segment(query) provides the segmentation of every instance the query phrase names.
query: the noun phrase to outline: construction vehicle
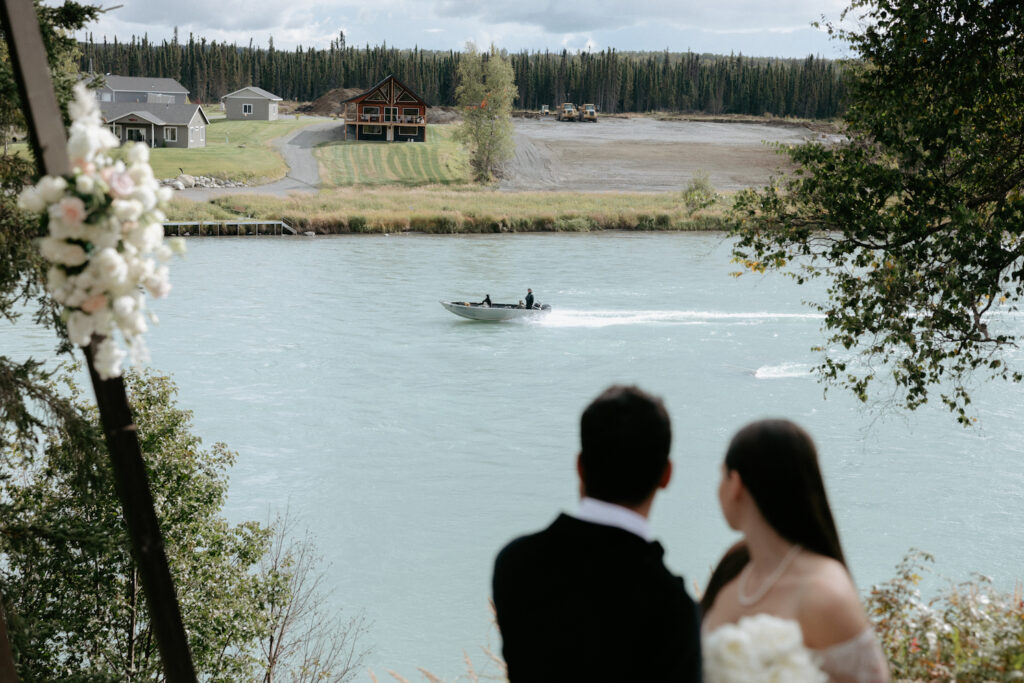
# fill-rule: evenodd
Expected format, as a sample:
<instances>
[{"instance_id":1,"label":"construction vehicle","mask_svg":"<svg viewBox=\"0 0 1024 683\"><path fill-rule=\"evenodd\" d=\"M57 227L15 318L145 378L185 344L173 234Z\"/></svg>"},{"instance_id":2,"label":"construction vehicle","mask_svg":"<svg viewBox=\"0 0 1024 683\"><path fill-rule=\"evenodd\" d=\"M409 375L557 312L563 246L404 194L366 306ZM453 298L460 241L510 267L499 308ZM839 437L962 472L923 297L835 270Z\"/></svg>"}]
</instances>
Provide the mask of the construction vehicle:
<instances>
[{"instance_id":1,"label":"construction vehicle","mask_svg":"<svg viewBox=\"0 0 1024 683\"><path fill-rule=\"evenodd\" d=\"M578 121L578 111L573 103L564 103L559 106L558 113L558 121Z\"/></svg>"},{"instance_id":2,"label":"construction vehicle","mask_svg":"<svg viewBox=\"0 0 1024 683\"><path fill-rule=\"evenodd\" d=\"M541 112L540 112L542 116L548 116L550 112L549 107L549 105L545 104L546 105L541 105Z\"/></svg>"},{"instance_id":3,"label":"construction vehicle","mask_svg":"<svg viewBox=\"0 0 1024 683\"><path fill-rule=\"evenodd\" d=\"M597 112L594 104L582 104L579 110L579 121L588 121L597 122Z\"/></svg>"}]
</instances>

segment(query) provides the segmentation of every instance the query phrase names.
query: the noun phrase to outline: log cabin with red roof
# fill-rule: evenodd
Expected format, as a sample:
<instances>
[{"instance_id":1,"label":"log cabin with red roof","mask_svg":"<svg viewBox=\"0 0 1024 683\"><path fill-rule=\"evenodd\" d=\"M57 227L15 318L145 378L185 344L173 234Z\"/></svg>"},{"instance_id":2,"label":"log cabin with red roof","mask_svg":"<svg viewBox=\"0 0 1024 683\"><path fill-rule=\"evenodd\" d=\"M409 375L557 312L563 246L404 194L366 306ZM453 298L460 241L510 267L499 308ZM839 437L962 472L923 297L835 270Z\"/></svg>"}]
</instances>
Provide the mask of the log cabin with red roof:
<instances>
[{"instance_id":1,"label":"log cabin with red roof","mask_svg":"<svg viewBox=\"0 0 1024 683\"><path fill-rule=\"evenodd\" d=\"M389 141L426 141L426 110L429 105L393 75L389 75L363 93L342 102L345 107L346 135L347 139Z\"/></svg>"}]
</instances>

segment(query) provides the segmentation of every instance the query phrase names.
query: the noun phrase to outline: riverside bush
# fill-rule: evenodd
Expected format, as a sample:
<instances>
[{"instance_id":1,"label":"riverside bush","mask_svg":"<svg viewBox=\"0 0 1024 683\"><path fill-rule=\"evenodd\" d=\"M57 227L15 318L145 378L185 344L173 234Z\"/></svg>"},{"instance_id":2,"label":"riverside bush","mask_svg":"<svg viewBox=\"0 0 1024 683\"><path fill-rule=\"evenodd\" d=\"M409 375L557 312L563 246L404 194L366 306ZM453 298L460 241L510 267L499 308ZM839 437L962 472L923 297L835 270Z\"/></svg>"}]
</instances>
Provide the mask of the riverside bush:
<instances>
[{"instance_id":1,"label":"riverside bush","mask_svg":"<svg viewBox=\"0 0 1024 683\"><path fill-rule=\"evenodd\" d=\"M872 588L866 606L890 663L893 680L926 681L956 681L960 683L985 683L991 681L1024 681L1024 602L1019 586L1011 595L997 591L987 577L976 575L973 579L952 585L928 602L922 599L918 586L934 557L920 550L912 550L897 567L897 576L888 582Z\"/></svg>"}]
</instances>

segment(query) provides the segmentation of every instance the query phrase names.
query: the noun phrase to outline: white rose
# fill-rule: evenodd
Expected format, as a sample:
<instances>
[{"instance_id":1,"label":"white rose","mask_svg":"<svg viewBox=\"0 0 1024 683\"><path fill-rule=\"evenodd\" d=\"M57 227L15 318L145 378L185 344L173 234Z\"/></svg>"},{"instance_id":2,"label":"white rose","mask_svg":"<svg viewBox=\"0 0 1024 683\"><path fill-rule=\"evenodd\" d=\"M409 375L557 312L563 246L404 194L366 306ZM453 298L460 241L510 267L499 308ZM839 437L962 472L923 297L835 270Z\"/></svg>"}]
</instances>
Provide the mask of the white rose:
<instances>
[{"instance_id":1,"label":"white rose","mask_svg":"<svg viewBox=\"0 0 1024 683\"><path fill-rule=\"evenodd\" d=\"M125 157L129 165L140 164L147 164L149 160L149 147L143 144L135 143L128 146L126 152Z\"/></svg>"},{"instance_id":2,"label":"white rose","mask_svg":"<svg viewBox=\"0 0 1024 683\"><path fill-rule=\"evenodd\" d=\"M64 269L58 266L52 266L48 269L47 276L47 290L52 293L64 287L68 284L68 277Z\"/></svg>"},{"instance_id":3,"label":"white rose","mask_svg":"<svg viewBox=\"0 0 1024 683\"><path fill-rule=\"evenodd\" d=\"M19 194L18 201L18 206L23 210L34 213L42 213L47 207L47 203L43 198L38 188L34 186L28 186Z\"/></svg>"},{"instance_id":4,"label":"white rose","mask_svg":"<svg viewBox=\"0 0 1024 683\"><path fill-rule=\"evenodd\" d=\"M67 322L68 336L70 341L74 344L81 347L88 345L94 331L92 316L81 311L72 311L68 316Z\"/></svg>"},{"instance_id":5,"label":"white rose","mask_svg":"<svg viewBox=\"0 0 1024 683\"><path fill-rule=\"evenodd\" d=\"M144 316L141 311L135 311L123 316L115 316L118 325L122 331L126 336L133 336L145 333L148 329Z\"/></svg>"},{"instance_id":6,"label":"white rose","mask_svg":"<svg viewBox=\"0 0 1024 683\"><path fill-rule=\"evenodd\" d=\"M101 379L108 379L119 376L123 373L121 365L126 355L124 351L108 336L99 344L94 359L94 366Z\"/></svg>"},{"instance_id":7,"label":"white rose","mask_svg":"<svg viewBox=\"0 0 1024 683\"><path fill-rule=\"evenodd\" d=\"M150 252L157 248L161 243L163 238L163 226L159 223L148 223L137 226L126 235L126 240L136 248L139 252L146 253Z\"/></svg>"},{"instance_id":8,"label":"white rose","mask_svg":"<svg viewBox=\"0 0 1024 683\"><path fill-rule=\"evenodd\" d=\"M157 194L158 200L161 204L165 204L171 201L173 197L173 191L170 187L166 186L162 186L157 189Z\"/></svg>"},{"instance_id":9,"label":"white rose","mask_svg":"<svg viewBox=\"0 0 1024 683\"><path fill-rule=\"evenodd\" d=\"M134 221L138 220L144 210L141 203L136 200L128 199L115 199L111 205L114 214L120 221Z\"/></svg>"},{"instance_id":10,"label":"white rose","mask_svg":"<svg viewBox=\"0 0 1024 683\"><path fill-rule=\"evenodd\" d=\"M135 164L129 167L128 173L137 186L143 186L150 190L155 192L156 184L156 180L151 168L146 162L139 164Z\"/></svg>"},{"instance_id":11,"label":"white rose","mask_svg":"<svg viewBox=\"0 0 1024 683\"><path fill-rule=\"evenodd\" d=\"M107 248L116 249L120 240L120 236L105 228L97 228L87 232L85 237L89 240L98 251Z\"/></svg>"},{"instance_id":12,"label":"white rose","mask_svg":"<svg viewBox=\"0 0 1024 683\"><path fill-rule=\"evenodd\" d=\"M154 275L146 279L144 284L154 298L162 298L167 296L171 289L171 285L169 281L168 270L166 266L160 266Z\"/></svg>"},{"instance_id":13,"label":"white rose","mask_svg":"<svg viewBox=\"0 0 1024 683\"><path fill-rule=\"evenodd\" d=\"M64 178L57 176L44 176L37 184L37 188L43 201L47 204L51 204L60 200L63 196L67 188L67 184Z\"/></svg>"},{"instance_id":14,"label":"white rose","mask_svg":"<svg viewBox=\"0 0 1024 683\"><path fill-rule=\"evenodd\" d=\"M146 186L136 186L136 187L132 195L133 198L141 203L144 211L151 211L157 207L157 197L155 192Z\"/></svg>"},{"instance_id":15,"label":"white rose","mask_svg":"<svg viewBox=\"0 0 1024 683\"><path fill-rule=\"evenodd\" d=\"M116 315L121 316L126 316L132 313L136 310L136 302L134 298L130 296L120 296L115 299L113 303L113 309Z\"/></svg>"},{"instance_id":16,"label":"white rose","mask_svg":"<svg viewBox=\"0 0 1024 683\"><path fill-rule=\"evenodd\" d=\"M127 278L128 270L126 262L117 251L112 248L106 248L98 251L92 260L88 269L100 284L104 286L115 286L123 284Z\"/></svg>"},{"instance_id":17,"label":"white rose","mask_svg":"<svg viewBox=\"0 0 1024 683\"><path fill-rule=\"evenodd\" d=\"M167 244L174 253L180 255L184 255L187 250L185 239L178 236L167 240Z\"/></svg>"},{"instance_id":18,"label":"white rose","mask_svg":"<svg viewBox=\"0 0 1024 683\"><path fill-rule=\"evenodd\" d=\"M51 263L74 267L81 265L87 261L87 254L79 245L69 243L65 241L51 237L45 237L40 240L40 253Z\"/></svg>"},{"instance_id":19,"label":"white rose","mask_svg":"<svg viewBox=\"0 0 1024 683\"><path fill-rule=\"evenodd\" d=\"M87 119L99 111L95 98L84 81L81 81L73 87L74 98L68 105L69 114L73 120Z\"/></svg>"},{"instance_id":20,"label":"white rose","mask_svg":"<svg viewBox=\"0 0 1024 683\"><path fill-rule=\"evenodd\" d=\"M96 185L95 180L91 175L85 173L81 173L76 176L75 182L76 186L76 190L79 194L88 195L93 193Z\"/></svg>"}]
</instances>

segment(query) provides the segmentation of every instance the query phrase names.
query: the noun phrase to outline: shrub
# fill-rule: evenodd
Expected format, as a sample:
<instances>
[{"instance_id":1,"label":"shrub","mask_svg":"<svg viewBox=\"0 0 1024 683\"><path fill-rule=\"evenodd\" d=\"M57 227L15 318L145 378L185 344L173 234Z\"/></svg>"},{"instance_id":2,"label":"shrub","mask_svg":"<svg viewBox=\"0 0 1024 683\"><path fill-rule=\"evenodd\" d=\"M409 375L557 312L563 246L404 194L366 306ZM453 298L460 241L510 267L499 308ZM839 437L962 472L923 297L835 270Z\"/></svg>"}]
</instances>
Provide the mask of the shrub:
<instances>
[{"instance_id":1,"label":"shrub","mask_svg":"<svg viewBox=\"0 0 1024 683\"><path fill-rule=\"evenodd\" d=\"M698 171L683 190L683 202L691 214L695 212L709 207L715 204L718 200L718 195L711 183L708 174L703 171Z\"/></svg>"},{"instance_id":2,"label":"shrub","mask_svg":"<svg viewBox=\"0 0 1024 683\"><path fill-rule=\"evenodd\" d=\"M998 592L987 577L978 575L972 580L950 585L944 592L926 602L922 599L918 586L933 556L918 550L912 550L897 567L897 577L872 589L866 605L884 649L889 657L893 679L917 681L955 680L959 683L1024 680L1024 604L1019 589L1012 594Z\"/></svg>"}]
</instances>

